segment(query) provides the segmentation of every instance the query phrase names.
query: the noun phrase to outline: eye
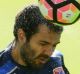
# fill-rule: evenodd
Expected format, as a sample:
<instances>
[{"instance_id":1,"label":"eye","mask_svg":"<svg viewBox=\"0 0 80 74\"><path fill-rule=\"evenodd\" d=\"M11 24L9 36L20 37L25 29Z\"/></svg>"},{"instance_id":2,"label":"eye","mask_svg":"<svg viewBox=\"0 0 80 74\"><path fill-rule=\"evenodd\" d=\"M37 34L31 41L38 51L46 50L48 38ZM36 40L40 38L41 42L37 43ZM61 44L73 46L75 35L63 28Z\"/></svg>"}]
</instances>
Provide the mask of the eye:
<instances>
[{"instance_id":1,"label":"eye","mask_svg":"<svg viewBox=\"0 0 80 74\"><path fill-rule=\"evenodd\" d=\"M54 47L52 48L54 48L58 45L56 44L52 46Z\"/></svg>"},{"instance_id":2,"label":"eye","mask_svg":"<svg viewBox=\"0 0 80 74\"><path fill-rule=\"evenodd\" d=\"M41 47L42 46L48 45L45 43L40 43Z\"/></svg>"}]
</instances>

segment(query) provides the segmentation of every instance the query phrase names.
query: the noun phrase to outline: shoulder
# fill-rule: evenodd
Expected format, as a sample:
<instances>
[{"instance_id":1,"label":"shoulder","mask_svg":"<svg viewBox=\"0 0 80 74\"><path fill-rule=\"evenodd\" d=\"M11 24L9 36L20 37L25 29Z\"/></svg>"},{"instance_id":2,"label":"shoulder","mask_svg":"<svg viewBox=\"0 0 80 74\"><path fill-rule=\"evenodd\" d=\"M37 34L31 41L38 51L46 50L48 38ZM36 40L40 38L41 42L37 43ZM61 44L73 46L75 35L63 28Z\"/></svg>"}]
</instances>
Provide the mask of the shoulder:
<instances>
[{"instance_id":1,"label":"shoulder","mask_svg":"<svg viewBox=\"0 0 80 74\"><path fill-rule=\"evenodd\" d=\"M55 50L51 56L51 61L56 63L57 65L57 67L62 66L62 63L63 55L60 51L56 50Z\"/></svg>"},{"instance_id":2,"label":"shoulder","mask_svg":"<svg viewBox=\"0 0 80 74\"><path fill-rule=\"evenodd\" d=\"M10 43L7 47L0 52L0 62L4 61L8 59L9 57L11 47ZM0 63L0 64L1 64L2 63Z\"/></svg>"},{"instance_id":3,"label":"shoulder","mask_svg":"<svg viewBox=\"0 0 80 74\"><path fill-rule=\"evenodd\" d=\"M62 65L64 57L63 59L63 55L60 51L56 50L55 50L51 56L52 60L54 58L58 59L56 60L59 61L60 64Z\"/></svg>"},{"instance_id":4,"label":"shoulder","mask_svg":"<svg viewBox=\"0 0 80 74\"><path fill-rule=\"evenodd\" d=\"M5 65L6 63L10 58L9 57L10 50L10 47L8 46L7 48L3 49L0 53L0 69L3 65L4 67L4 63Z\"/></svg>"},{"instance_id":5,"label":"shoulder","mask_svg":"<svg viewBox=\"0 0 80 74\"><path fill-rule=\"evenodd\" d=\"M61 51L55 50L51 56L52 57L60 57L64 55L60 52Z\"/></svg>"},{"instance_id":6,"label":"shoulder","mask_svg":"<svg viewBox=\"0 0 80 74\"><path fill-rule=\"evenodd\" d=\"M0 67L6 62L8 57L6 52L4 51L6 50L4 50L0 52Z\"/></svg>"},{"instance_id":7,"label":"shoulder","mask_svg":"<svg viewBox=\"0 0 80 74\"><path fill-rule=\"evenodd\" d=\"M53 54L51 56L52 59L56 58L57 59L53 61L57 61L57 63L59 66L57 67L60 67L60 65L63 69L65 73L65 74L69 74L69 72L65 65L64 61L64 57L62 53L60 51L56 50L55 50Z\"/></svg>"},{"instance_id":8,"label":"shoulder","mask_svg":"<svg viewBox=\"0 0 80 74\"><path fill-rule=\"evenodd\" d=\"M5 49L4 51L0 52L0 74L7 74L7 72L8 72L16 66L12 63L12 62L9 55L9 50L6 51Z\"/></svg>"}]
</instances>

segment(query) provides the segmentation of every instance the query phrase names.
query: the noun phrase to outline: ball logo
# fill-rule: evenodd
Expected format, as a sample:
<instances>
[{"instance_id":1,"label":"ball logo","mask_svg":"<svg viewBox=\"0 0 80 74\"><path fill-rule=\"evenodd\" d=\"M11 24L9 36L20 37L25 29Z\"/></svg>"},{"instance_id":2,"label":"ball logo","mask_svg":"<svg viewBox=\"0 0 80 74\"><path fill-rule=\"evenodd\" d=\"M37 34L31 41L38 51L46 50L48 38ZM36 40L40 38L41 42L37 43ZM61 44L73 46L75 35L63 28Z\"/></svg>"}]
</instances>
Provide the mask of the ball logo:
<instances>
[{"instance_id":1,"label":"ball logo","mask_svg":"<svg viewBox=\"0 0 80 74\"><path fill-rule=\"evenodd\" d=\"M63 68L61 67L57 67L59 68L55 68L53 71L53 74L65 74Z\"/></svg>"},{"instance_id":2,"label":"ball logo","mask_svg":"<svg viewBox=\"0 0 80 74\"><path fill-rule=\"evenodd\" d=\"M67 18L72 16L71 15L71 14L68 13L66 16Z\"/></svg>"}]
</instances>

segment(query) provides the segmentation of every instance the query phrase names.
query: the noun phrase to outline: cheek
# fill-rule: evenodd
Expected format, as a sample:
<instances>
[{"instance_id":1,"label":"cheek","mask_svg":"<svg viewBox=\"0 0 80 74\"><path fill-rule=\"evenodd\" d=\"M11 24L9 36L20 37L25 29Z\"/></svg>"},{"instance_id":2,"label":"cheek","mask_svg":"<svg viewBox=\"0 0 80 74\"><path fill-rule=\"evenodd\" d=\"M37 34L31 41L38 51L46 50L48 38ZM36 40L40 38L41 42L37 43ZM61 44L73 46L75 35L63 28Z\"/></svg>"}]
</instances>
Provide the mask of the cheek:
<instances>
[{"instance_id":1,"label":"cheek","mask_svg":"<svg viewBox=\"0 0 80 74\"><path fill-rule=\"evenodd\" d=\"M22 47L21 49L24 53L25 56L29 58L33 58L33 57L35 54L35 52L30 45L30 44L25 43Z\"/></svg>"},{"instance_id":2,"label":"cheek","mask_svg":"<svg viewBox=\"0 0 80 74\"><path fill-rule=\"evenodd\" d=\"M31 46L32 50L35 52L35 56L39 56L37 55L41 54L42 50L42 48L39 44L38 46L38 43L32 43Z\"/></svg>"}]
</instances>

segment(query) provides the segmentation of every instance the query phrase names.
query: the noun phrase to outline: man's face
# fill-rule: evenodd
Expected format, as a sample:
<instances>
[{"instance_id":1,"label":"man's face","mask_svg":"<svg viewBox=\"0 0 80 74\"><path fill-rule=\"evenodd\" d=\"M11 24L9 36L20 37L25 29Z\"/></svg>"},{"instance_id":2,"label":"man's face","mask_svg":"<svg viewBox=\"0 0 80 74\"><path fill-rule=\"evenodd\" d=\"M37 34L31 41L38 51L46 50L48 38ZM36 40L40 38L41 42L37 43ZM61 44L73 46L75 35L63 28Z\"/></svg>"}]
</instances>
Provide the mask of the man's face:
<instances>
[{"instance_id":1,"label":"man's face","mask_svg":"<svg viewBox=\"0 0 80 74\"><path fill-rule=\"evenodd\" d=\"M43 67L45 63L47 63L48 62L50 57L54 51L57 44L60 43L60 34L58 34L49 30L47 26L43 25L41 26L39 26L39 32L33 35L28 43L26 40L25 42L22 46L20 50L20 51L22 58L26 64L27 65L28 65L33 68L38 68L36 69Z\"/></svg>"}]
</instances>

